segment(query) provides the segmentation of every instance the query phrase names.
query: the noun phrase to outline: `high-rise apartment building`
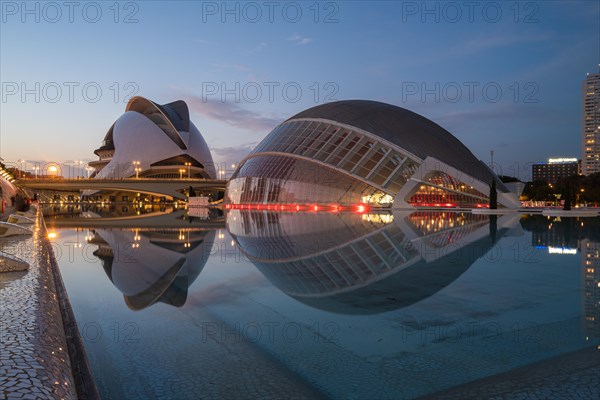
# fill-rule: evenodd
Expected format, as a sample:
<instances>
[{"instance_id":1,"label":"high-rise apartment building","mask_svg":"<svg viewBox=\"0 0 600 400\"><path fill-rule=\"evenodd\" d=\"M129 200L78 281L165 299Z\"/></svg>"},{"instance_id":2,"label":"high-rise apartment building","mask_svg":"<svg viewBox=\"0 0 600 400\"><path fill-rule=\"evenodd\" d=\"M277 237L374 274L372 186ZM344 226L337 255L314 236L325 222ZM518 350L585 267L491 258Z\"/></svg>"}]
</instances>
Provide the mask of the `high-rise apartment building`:
<instances>
[{"instance_id":1,"label":"high-rise apartment building","mask_svg":"<svg viewBox=\"0 0 600 400\"><path fill-rule=\"evenodd\" d=\"M600 172L600 73L589 74L583 84L583 111L582 152L582 171L584 175Z\"/></svg>"},{"instance_id":2,"label":"high-rise apartment building","mask_svg":"<svg viewBox=\"0 0 600 400\"><path fill-rule=\"evenodd\" d=\"M585 320L585 328L587 337L600 337L600 242L585 239L580 242L581 250L581 260L583 268L583 313Z\"/></svg>"}]
</instances>

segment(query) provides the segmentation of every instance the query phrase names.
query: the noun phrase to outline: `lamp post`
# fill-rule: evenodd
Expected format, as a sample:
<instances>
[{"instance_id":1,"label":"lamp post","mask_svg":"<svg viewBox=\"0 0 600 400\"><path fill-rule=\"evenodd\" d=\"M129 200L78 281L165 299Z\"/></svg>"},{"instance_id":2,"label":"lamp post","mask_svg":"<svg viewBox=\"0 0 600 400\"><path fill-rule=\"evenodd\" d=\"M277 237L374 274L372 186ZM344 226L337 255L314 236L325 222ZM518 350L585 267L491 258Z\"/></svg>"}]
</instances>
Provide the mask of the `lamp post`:
<instances>
[{"instance_id":1,"label":"lamp post","mask_svg":"<svg viewBox=\"0 0 600 400\"><path fill-rule=\"evenodd\" d=\"M58 177L57 176L58 168L55 166L52 166L48 167L48 172L49 172L51 177L54 178Z\"/></svg>"},{"instance_id":2,"label":"lamp post","mask_svg":"<svg viewBox=\"0 0 600 400\"><path fill-rule=\"evenodd\" d=\"M185 169L179 169L180 175L180 179L183 179L183 174L185 171Z\"/></svg>"},{"instance_id":3,"label":"lamp post","mask_svg":"<svg viewBox=\"0 0 600 400\"><path fill-rule=\"evenodd\" d=\"M25 160L21 159L18 160L19 166L18 170L19 170L18 176L19 178L23 178L23 163L25 163Z\"/></svg>"},{"instance_id":4,"label":"lamp post","mask_svg":"<svg viewBox=\"0 0 600 400\"><path fill-rule=\"evenodd\" d=\"M139 173L141 170L140 165L140 161L133 161L134 168L136 175L136 179L139 179Z\"/></svg>"},{"instance_id":5,"label":"lamp post","mask_svg":"<svg viewBox=\"0 0 600 400\"><path fill-rule=\"evenodd\" d=\"M190 162L186 162L185 165L187 166L188 174L188 179L190 179L190 174L191 164Z\"/></svg>"}]
</instances>

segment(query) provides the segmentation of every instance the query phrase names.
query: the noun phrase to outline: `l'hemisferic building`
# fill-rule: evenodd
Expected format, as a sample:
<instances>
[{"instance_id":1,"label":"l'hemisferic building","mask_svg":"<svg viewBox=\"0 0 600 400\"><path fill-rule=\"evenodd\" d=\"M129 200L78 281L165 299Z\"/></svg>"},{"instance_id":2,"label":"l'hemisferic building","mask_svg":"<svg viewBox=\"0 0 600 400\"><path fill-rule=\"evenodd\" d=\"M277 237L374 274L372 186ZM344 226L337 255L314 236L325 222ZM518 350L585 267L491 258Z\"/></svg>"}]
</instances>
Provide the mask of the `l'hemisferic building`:
<instances>
[{"instance_id":1,"label":"l'hemisferic building","mask_svg":"<svg viewBox=\"0 0 600 400\"><path fill-rule=\"evenodd\" d=\"M488 207L491 182L496 180L498 207L513 208L520 206L517 197L506 188L489 167L475 157L468 148L446 130L430 120L413 112L393 105L373 101L352 100L328 103L303 111L280 124L242 161L227 186L225 201L231 209L248 205L290 205L315 207L332 205L406 208L417 207Z\"/></svg>"}]
</instances>

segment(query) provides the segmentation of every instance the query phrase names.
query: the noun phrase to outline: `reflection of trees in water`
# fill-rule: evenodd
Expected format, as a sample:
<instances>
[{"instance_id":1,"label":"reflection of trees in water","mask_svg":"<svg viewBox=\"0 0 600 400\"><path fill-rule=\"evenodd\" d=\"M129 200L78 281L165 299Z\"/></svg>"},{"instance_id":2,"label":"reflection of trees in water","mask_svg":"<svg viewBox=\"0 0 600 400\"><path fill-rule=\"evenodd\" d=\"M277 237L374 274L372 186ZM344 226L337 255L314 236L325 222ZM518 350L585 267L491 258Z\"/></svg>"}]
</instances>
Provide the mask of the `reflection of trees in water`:
<instances>
[{"instance_id":1,"label":"reflection of trees in water","mask_svg":"<svg viewBox=\"0 0 600 400\"><path fill-rule=\"evenodd\" d=\"M549 217L541 215L526 215L521 218L520 223L524 230L539 234L550 233L563 239L565 243L577 242L577 240L586 239L596 242L600 242L600 218L585 218L571 217L565 218Z\"/></svg>"}]
</instances>

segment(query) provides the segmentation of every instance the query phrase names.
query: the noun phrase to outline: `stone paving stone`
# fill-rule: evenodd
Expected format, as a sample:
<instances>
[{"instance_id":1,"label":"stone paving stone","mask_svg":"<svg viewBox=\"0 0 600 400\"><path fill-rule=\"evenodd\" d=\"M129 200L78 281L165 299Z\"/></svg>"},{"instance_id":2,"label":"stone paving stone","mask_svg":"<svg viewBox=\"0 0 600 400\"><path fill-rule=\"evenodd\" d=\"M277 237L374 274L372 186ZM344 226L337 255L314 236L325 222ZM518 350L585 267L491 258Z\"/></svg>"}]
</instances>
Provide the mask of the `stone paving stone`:
<instances>
[{"instance_id":1,"label":"stone paving stone","mask_svg":"<svg viewBox=\"0 0 600 400\"><path fill-rule=\"evenodd\" d=\"M585 399L596 400L600 398L600 351L594 347L513 370L508 372L436 393L425 398L452 400L476 398L517 400L518 399Z\"/></svg>"},{"instance_id":2,"label":"stone paving stone","mask_svg":"<svg viewBox=\"0 0 600 400\"><path fill-rule=\"evenodd\" d=\"M0 274L0 370L2 377L0 381L0 399L30 399L53 398L76 399L75 387L72 374L61 315L55 288L54 276L49 262L51 255L49 247L43 237L45 233L41 219L41 213L37 214L33 236L14 236L0 239L0 250L18 257L28 262L31 268L25 273L14 273Z\"/></svg>"}]
</instances>

